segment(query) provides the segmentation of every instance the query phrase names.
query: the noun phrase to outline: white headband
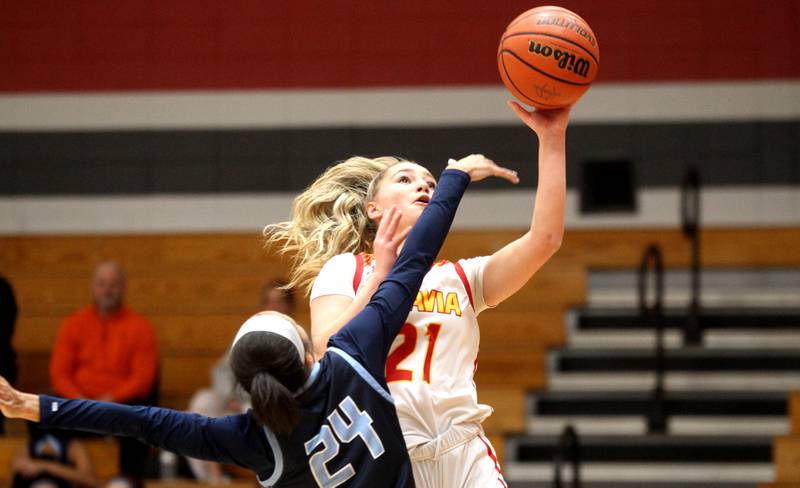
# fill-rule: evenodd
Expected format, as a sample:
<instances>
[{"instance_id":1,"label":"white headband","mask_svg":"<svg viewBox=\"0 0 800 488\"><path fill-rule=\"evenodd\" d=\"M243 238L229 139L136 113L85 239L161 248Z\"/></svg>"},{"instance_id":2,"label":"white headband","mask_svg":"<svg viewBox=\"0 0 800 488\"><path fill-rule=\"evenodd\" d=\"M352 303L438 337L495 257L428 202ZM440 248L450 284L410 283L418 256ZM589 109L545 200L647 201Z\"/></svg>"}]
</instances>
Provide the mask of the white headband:
<instances>
[{"instance_id":1,"label":"white headband","mask_svg":"<svg viewBox=\"0 0 800 488\"><path fill-rule=\"evenodd\" d=\"M294 345L298 352L302 363L304 360L304 349L301 337L295 325L285 317L280 314L274 313L259 313L246 320L237 333L232 344L231 348L235 347L238 341L249 332L255 332L259 331L266 332L271 332L286 338Z\"/></svg>"}]
</instances>

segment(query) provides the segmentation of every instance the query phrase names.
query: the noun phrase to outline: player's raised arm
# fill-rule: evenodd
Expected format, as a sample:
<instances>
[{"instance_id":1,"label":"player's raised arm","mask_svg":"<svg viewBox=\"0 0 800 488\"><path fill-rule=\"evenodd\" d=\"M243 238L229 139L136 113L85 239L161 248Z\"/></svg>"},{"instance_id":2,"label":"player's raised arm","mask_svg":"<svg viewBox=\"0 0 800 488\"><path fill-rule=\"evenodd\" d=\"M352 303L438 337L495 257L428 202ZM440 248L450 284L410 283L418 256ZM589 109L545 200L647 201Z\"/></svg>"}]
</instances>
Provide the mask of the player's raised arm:
<instances>
[{"instance_id":1,"label":"player's raised arm","mask_svg":"<svg viewBox=\"0 0 800 488\"><path fill-rule=\"evenodd\" d=\"M495 252L488 260L483 275L483 295L485 303L490 306L496 306L519 290L533 275L560 247L564 232L566 185L566 131L569 120L570 108L551 110L527 111L514 101L508 103L517 116L537 134L539 142L538 183L530 228L524 235Z\"/></svg>"}]
</instances>

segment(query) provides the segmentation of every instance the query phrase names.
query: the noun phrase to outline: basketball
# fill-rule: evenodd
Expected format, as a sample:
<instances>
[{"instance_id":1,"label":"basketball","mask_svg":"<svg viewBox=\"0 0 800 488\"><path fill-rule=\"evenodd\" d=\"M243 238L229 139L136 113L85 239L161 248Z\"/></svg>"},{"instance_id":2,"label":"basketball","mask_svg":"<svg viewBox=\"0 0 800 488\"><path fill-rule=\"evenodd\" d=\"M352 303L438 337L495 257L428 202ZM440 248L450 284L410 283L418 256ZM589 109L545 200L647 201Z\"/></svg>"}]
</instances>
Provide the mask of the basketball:
<instances>
[{"instance_id":1,"label":"basketball","mask_svg":"<svg viewBox=\"0 0 800 488\"><path fill-rule=\"evenodd\" d=\"M524 12L510 23L501 38L497 56L498 66L503 83L514 96L524 103L540 109L555 109L573 104L588 90L599 70L599 45L593 31L585 20L570 10L555 6L541 6Z\"/></svg>"}]
</instances>

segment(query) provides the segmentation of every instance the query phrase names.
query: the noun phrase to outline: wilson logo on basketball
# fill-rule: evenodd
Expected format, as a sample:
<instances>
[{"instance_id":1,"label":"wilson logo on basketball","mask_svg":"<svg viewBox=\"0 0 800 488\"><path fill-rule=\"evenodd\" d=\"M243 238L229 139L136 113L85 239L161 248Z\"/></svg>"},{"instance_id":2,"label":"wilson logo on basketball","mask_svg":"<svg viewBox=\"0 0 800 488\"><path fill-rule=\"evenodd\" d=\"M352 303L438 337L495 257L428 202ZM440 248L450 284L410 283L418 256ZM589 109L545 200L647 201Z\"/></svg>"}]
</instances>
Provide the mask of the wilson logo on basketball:
<instances>
[{"instance_id":1,"label":"wilson logo on basketball","mask_svg":"<svg viewBox=\"0 0 800 488\"><path fill-rule=\"evenodd\" d=\"M586 79L590 66L590 61L582 57L577 58L575 54L558 49L554 49L549 46L531 39L529 47L529 52L544 57L551 57L557 61L557 66L562 69L566 69Z\"/></svg>"}]
</instances>

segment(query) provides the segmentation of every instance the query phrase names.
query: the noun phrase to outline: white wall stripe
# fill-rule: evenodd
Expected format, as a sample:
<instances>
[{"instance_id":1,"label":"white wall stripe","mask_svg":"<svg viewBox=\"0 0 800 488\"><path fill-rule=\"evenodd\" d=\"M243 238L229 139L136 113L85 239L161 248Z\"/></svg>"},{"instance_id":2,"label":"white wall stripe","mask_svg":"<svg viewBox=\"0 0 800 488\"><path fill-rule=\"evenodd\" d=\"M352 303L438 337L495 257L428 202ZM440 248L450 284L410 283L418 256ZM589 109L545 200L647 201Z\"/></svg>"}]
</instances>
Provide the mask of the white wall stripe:
<instances>
[{"instance_id":1,"label":"white wall stripe","mask_svg":"<svg viewBox=\"0 0 800 488\"><path fill-rule=\"evenodd\" d=\"M58 94L0 95L0 130L12 131L75 130L198 129L338 127L360 127L464 125L498 125L519 123L504 102L511 97L501 85L466 87L306 90L133 92ZM577 105L573 113L573 123L688 122L754 120L790 120L800 118L800 80L702 83L646 83L595 84Z\"/></svg>"},{"instance_id":2,"label":"white wall stripe","mask_svg":"<svg viewBox=\"0 0 800 488\"><path fill-rule=\"evenodd\" d=\"M295 193L275 194L96 197L0 197L0 235L17 235L95 233L247 232L258 234L265 224L287 219ZM702 222L705 227L783 227L800 225L800 186L762 186L703 190ZM605 214L589 216L579 214L579 195L571 189L567 196L567 224L569 228L582 229L675 227L679 225L679 191L675 189L649 189L638 193L639 209L635 214ZM535 192L523 190L493 191L470 190L464 200L454 222L455 229L524 229L530 222Z\"/></svg>"}]
</instances>

